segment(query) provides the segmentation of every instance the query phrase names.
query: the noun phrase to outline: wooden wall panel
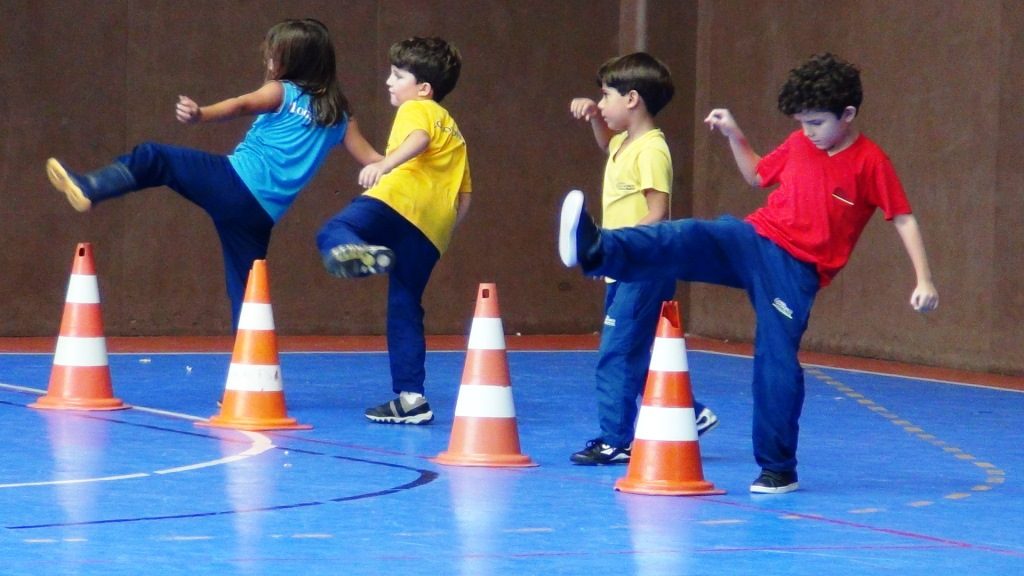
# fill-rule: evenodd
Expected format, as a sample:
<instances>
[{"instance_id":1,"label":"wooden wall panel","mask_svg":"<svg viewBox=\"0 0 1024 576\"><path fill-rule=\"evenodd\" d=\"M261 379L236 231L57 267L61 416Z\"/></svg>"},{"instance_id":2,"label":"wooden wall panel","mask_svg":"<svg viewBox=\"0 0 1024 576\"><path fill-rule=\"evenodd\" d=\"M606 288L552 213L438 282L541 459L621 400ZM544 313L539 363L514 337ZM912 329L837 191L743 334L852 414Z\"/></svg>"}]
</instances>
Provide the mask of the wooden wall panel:
<instances>
[{"instance_id":1,"label":"wooden wall panel","mask_svg":"<svg viewBox=\"0 0 1024 576\"><path fill-rule=\"evenodd\" d=\"M469 141L476 196L472 211L436 271L425 298L428 333L466 333L479 282L498 282L505 328L511 333L584 333L599 330L603 285L560 266L555 235L559 202L566 191L579 186L597 202L604 160L585 128L568 116L569 99L597 93L594 75L601 62L622 50L643 47L669 63L677 84L676 98L657 119L668 135L676 169L674 216L746 215L765 198L741 182L725 142L700 124L710 107L730 106L758 151L767 152L796 125L776 111L775 95L788 70L816 51L833 50L862 66L866 95L859 126L890 153L921 221L943 303L938 313L922 318L905 304L914 285L911 267L892 225L875 218L846 270L820 296L805 343L808 349L979 370L1023 373L1024 204L1021 143L1024 91L1020 38L1024 30L1019 2L991 0L826 1L672 0L518 0L180 1L158 0L5 0L0 3L0 75L6 96L0 100L0 239L9 247L0 255L1 336L51 336L57 332L74 245L81 241L94 242L109 335L199 335L229 332L218 241L204 214L168 190L151 190L78 216L47 185L42 165L53 154L80 168L99 166L146 139L229 153L251 123L245 120L217 125L181 126L172 119L175 97L183 92L205 103L251 90L262 80L258 47L266 28L283 17L314 16L330 26L338 50L340 75L365 134L382 148L393 116L384 88L387 46L409 35L443 35L458 44L466 61L459 85L446 101ZM290 334L382 334L386 280L336 281L321 270L313 240L319 225L359 193L355 163L340 149L279 224L270 251L271 285L279 331ZM679 286L689 331L717 338L750 339L753 319L743 293L712 286Z\"/></svg>"}]
</instances>

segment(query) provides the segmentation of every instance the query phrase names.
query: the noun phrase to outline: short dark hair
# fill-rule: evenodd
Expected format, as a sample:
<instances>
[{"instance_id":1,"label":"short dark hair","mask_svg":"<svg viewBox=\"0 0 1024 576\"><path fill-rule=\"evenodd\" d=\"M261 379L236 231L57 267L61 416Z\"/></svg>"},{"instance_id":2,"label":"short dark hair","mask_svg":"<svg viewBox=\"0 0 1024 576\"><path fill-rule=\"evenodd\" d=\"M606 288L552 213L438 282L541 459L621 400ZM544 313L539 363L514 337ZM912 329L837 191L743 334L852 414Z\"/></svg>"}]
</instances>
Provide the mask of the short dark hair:
<instances>
[{"instance_id":1,"label":"short dark hair","mask_svg":"<svg viewBox=\"0 0 1024 576\"><path fill-rule=\"evenodd\" d=\"M434 101L439 102L455 88L461 69L461 55L454 45L438 37L414 37L392 44L389 53L390 65L412 73L418 82L425 82L431 85Z\"/></svg>"},{"instance_id":2,"label":"short dark hair","mask_svg":"<svg viewBox=\"0 0 1024 576\"><path fill-rule=\"evenodd\" d=\"M661 61L643 51L613 58L605 62L598 71L598 84L613 88L623 95L634 89L643 100L648 112L654 117L670 101L674 93L674 87L669 70Z\"/></svg>"},{"instance_id":3,"label":"short dark hair","mask_svg":"<svg viewBox=\"0 0 1024 576\"><path fill-rule=\"evenodd\" d=\"M788 116L813 110L833 112L838 118L848 106L860 109L863 95L859 69L852 64L830 53L821 53L813 56L804 63L791 71L778 96L778 109Z\"/></svg>"}]
</instances>

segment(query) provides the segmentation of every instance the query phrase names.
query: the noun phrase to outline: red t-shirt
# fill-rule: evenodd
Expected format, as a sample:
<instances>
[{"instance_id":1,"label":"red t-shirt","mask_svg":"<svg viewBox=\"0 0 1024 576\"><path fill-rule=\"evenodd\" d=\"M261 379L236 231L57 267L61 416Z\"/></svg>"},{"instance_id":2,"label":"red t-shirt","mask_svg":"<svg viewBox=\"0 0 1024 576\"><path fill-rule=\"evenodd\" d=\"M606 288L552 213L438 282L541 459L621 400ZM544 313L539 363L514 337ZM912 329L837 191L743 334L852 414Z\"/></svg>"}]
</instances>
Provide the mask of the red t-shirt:
<instances>
[{"instance_id":1,"label":"red t-shirt","mask_svg":"<svg viewBox=\"0 0 1024 576\"><path fill-rule=\"evenodd\" d=\"M822 287L826 286L847 263L852 250L876 208L881 209L886 219L891 221L895 216L911 213L911 208L901 184L890 161L880 147L863 135L859 135L852 145L833 156L815 146L797 129L779 147L761 159L756 168L763 188L780 184L768 197L765 205L746 217L758 233L776 243L797 259L816 266Z\"/></svg>"}]
</instances>

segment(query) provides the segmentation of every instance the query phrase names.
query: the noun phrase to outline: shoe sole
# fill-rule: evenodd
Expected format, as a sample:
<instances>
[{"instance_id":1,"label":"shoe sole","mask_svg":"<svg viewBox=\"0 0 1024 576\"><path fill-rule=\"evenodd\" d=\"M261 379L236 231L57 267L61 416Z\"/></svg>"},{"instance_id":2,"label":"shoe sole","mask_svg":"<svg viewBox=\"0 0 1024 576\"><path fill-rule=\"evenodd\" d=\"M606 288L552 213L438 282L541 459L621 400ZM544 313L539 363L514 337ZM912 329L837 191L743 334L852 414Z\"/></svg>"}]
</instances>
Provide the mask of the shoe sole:
<instances>
[{"instance_id":1,"label":"shoe sole","mask_svg":"<svg viewBox=\"0 0 1024 576\"><path fill-rule=\"evenodd\" d=\"M60 162L54 158L47 159L46 168L47 175L51 183L56 189L64 194L68 201L75 210L79 212L86 212L90 210L92 202L88 199L82 191L74 182Z\"/></svg>"},{"instance_id":2,"label":"shoe sole","mask_svg":"<svg viewBox=\"0 0 1024 576\"><path fill-rule=\"evenodd\" d=\"M629 458L605 461L583 460L576 460L571 457L570 460L573 464L584 466L599 466L629 464L630 460Z\"/></svg>"},{"instance_id":3,"label":"shoe sole","mask_svg":"<svg viewBox=\"0 0 1024 576\"><path fill-rule=\"evenodd\" d=\"M393 252L385 247L371 247L348 245L335 246L325 261L325 266L332 275L342 278L356 278L385 273L389 272L393 266L394 258Z\"/></svg>"},{"instance_id":4,"label":"shoe sole","mask_svg":"<svg viewBox=\"0 0 1024 576\"><path fill-rule=\"evenodd\" d=\"M562 205L560 220L559 247L559 254L564 266L571 267L578 265L576 237L584 201L584 194L578 190L573 190L568 193Z\"/></svg>"},{"instance_id":5,"label":"shoe sole","mask_svg":"<svg viewBox=\"0 0 1024 576\"><path fill-rule=\"evenodd\" d=\"M750 485L750 492L758 494L782 494L796 491L799 487L798 481L785 486L775 487L770 487L754 485Z\"/></svg>"},{"instance_id":6,"label":"shoe sole","mask_svg":"<svg viewBox=\"0 0 1024 576\"><path fill-rule=\"evenodd\" d=\"M408 424L412 425L427 424L433 420L433 413L429 413L408 417L388 417L365 415L364 416L371 421L379 423L398 424Z\"/></svg>"}]
</instances>

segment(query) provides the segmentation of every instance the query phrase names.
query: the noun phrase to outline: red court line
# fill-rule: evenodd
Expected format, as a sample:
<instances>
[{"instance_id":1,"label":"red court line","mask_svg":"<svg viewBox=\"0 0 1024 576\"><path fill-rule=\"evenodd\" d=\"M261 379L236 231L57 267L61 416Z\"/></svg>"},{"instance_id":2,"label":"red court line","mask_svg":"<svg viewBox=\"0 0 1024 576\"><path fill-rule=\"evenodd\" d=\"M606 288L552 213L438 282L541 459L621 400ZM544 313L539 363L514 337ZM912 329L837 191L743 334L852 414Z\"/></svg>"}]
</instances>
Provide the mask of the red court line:
<instances>
[{"instance_id":1,"label":"red court line","mask_svg":"<svg viewBox=\"0 0 1024 576\"><path fill-rule=\"evenodd\" d=\"M802 352L800 361L810 364L903 376L978 385L1024 392L1024 376L1003 375L906 364L891 361L811 352ZM200 352L231 352L234 344L233 336L213 336L111 337L107 338L108 351L115 353ZM285 352L357 351L382 351L386 349L385 337L381 336L278 336L279 350ZM507 350L597 350L599 339L597 334L579 335L544 335L506 336ZM33 337L17 338L0 338L0 353L53 353L57 337ZM736 354L748 356L752 354L751 344L722 341L691 336L686 336L687 349ZM461 335L433 335L427 337L428 349L434 351L465 351L468 338Z\"/></svg>"},{"instance_id":2,"label":"red court line","mask_svg":"<svg viewBox=\"0 0 1024 576\"><path fill-rule=\"evenodd\" d=\"M840 519L811 514L763 508L754 505L714 498L700 498L704 501L713 502L750 511L763 512L792 517L850 528L880 533L905 538L929 542L938 545L989 552L1004 555L1024 558L1024 553L1015 550L962 541L943 538L908 531L882 527ZM822 549L832 549L829 545Z\"/></svg>"}]
</instances>

